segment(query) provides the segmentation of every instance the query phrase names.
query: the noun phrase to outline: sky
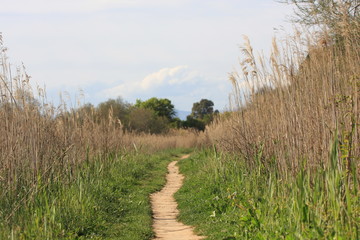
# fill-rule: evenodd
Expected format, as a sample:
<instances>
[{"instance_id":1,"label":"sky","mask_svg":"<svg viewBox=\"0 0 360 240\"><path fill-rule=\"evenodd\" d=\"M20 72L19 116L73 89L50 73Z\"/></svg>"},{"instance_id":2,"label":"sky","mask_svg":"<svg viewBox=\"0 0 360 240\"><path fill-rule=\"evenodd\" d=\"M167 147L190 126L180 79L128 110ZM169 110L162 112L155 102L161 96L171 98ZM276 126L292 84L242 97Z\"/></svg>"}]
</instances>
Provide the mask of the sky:
<instances>
[{"instance_id":1,"label":"sky","mask_svg":"<svg viewBox=\"0 0 360 240\"><path fill-rule=\"evenodd\" d=\"M33 85L46 86L49 102L59 103L59 93L67 94L69 101L76 102L76 98L81 98L81 102L89 102L95 105L110 98L120 97L133 104L137 98L144 100L153 97L170 99L178 110L191 111L192 104L204 98L213 100L216 109L225 110L229 107L228 97L231 92L231 84L227 76L236 68L241 54L239 47L243 42L243 35L247 35L250 39L254 49L268 53L271 45L272 38L278 29L290 29L288 19L292 12L290 7L271 0L0 0L0 31L3 35L4 45L9 49L7 53L10 61L14 66L24 63Z\"/></svg>"}]
</instances>

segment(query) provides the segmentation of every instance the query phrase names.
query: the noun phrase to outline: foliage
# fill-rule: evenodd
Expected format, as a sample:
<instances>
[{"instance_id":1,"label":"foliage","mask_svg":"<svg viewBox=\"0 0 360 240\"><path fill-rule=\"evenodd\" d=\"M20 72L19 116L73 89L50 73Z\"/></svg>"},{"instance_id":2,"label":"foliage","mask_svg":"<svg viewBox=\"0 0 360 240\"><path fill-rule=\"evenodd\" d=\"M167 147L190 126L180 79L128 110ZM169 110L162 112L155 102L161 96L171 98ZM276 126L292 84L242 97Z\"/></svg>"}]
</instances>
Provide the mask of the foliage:
<instances>
[{"instance_id":1,"label":"foliage","mask_svg":"<svg viewBox=\"0 0 360 240\"><path fill-rule=\"evenodd\" d=\"M96 107L90 104L69 108L72 104L63 101L60 106L55 107L46 101L46 92L42 89L32 90L24 67L19 67L16 71L12 71L0 35L0 193L0 239L151 239L151 213L149 209L148 194L157 189L163 181L169 154L159 157L145 154L180 147L192 147L196 145L198 136L190 131L173 131L171 135L136 134L128 131L120 120L135 109L120 99L108 101Z\"/></svg>"},{"instance_id":2,"label":"foliage","mask_svg":"<svg viewBox=\"0 0 360 240\"><path fill-rule=\"evenodd\" d=\"M262 162L267 165L266 159L276 156L280 173L285 175L297 172L300 168L302 158L310 159L307 167L315 169L327 163L329 158L328 151L334 130L339 129L339 138L343 142L348 142L350 157L346 161L358 161L360 154L360 128L357 127L360 121L359 77L360 73L360 28L358 28L356 37L350 35L345 45L337 44L326 46L316 43L316 37L306 36L309 41L304 41L304 37L300 33L281 45L274 41L272 54L269 60L270 64L264 64L268 59L256 57L248 39L247 38L241 52L245 55L240 63L242 72L234 72L230 77L234 87L231 104L234 114L229 118L222 118L207 127L207 133L212 141L219 149L240 154L250 166L254 165L251 158L261 146L265 146Z\"/></svg>"},{"instance_id":3,"label":"foliage","mask_svg":"<svg viewBox=\"0 0 360 240\"><path fill-rule=\"evenodd\" d=\"M214 104L211 100L205 99L201 99L201 101L199 102L195 102L192 108L192 112L189 116L188 115L186 120L181 123L182 128L191 128L195 129L199 131L204 131L206 126L212 122L215 116L219 114L219 111L213 109Z\"/></svg>"},{"instance_id":4,"label":"foliage","mask_svg":"<svg viewBox=\"0 0 360 240\"><path fill-rule=\"evenodd\" d=\"M173 105L169 99L161 99L154 97L142 102L139 98L136 102L135 107L152 110L159 117L164 117L171 121L175 115L174 105Z\"/></svg>"},{"instance_id":5,"label":"foliage","mask_svg":"<svg viewBox=\"0 0 360 240\"><path fill-rule=\"evenodd\" d=\"M212 239L360 239L360 198L359 194L360 124L360 74L359 69L360 57L360 27L357 9L359 5L359 1L290 1L297 3L310 16L303 23L311 25L316 24L315 29L320 31L321 37L315 34L311 36L297 32L297 36L290 36L280 47L274 39L272 52L269 61L263 57L257 58L247 38L244 45L241 49L244 56L240 62L241 72L235 72L229 76L234 88L231 104L233 112L229 114L220 114L219 118L206 128L205 134L214 146L213 151L206 150L180 163L181 170L186 176L185 185L177 195L182 220L186 223L198 226L198 231Z\"/></svg>"},{"instance_id":6,"label":"foliage","mask_svg":"<svg viewBox=\"0 0 360 240\"><path fill-rule=\"evenodd\" d=\"M214 110L213 108L214 104L211 100L206 99L202 99L198 102L196 102L193 104L191 116L196 119L204 119L205 116L213 114Z\"/></svg>"},{"instance_id":7,"label":"foliage","mask_svg":"<svg viewBox=\"0 0 360 240\"><path fill-rule=\"evenodd\" d=\"M199 120L195 118L190 115L186 117L188 118L184 122L183 120L182 127L187 128L192 128L196 129L200 131L204 131L205 129L205 123L201 120Z\"/></svg>"},{"instance_id":8,"label":"foliage","mask_svg":"<svg viewBox=\"0 0 360 240\"><path fill-rule=\"evenodd\" d=\"M174 116L175 114L174 107L169 99L162 99L152 98L143 102L138 99L135 105L126 102L120 96L116 99L108 99L107 101L99 103L97 107L95 107L91 104L85 104L76 109L76 113L79 117L81 122L83 122L83 116L89 116L91 115L94 121L107 123L111 120L115 120L122 129L132 131L138 133L148 133L155 134L166 133L170 127L176 127L180 128L182 124L172 123L175 121ZM69 113L64 113L65 115L69 115Z\"/></svg>"},{"instance_id":9,"label":"foliage","mask_svg":"<svg viewBox=\"0 0 360 240\"><path fill-rule=\"evenodd\" d=\"M60 183L64 179L55 179L49 182L39 176L39 180L36 187L37 191L32 194L32 200L24 203L18 209L10 218L4 221L4 217L12 209L9 200L15 196L8 194L0 200L1 211L0 239L7 239L28 239L119 239L140 240L153 238L151 213L148 198L149 194L161 188L165 181L166 167L171 158L182 150L157 153L153 155L129 153L111 156L104 161L98 159L86 162L74 173L76 177L73 181Z\"/></svg>"},{"instance_id":10,"label":"foliage","mask_svg":"<svg viewBox=\"0 0 360 240\"><path fill-rule=\"evenodd\" d=\"M173 118L169 125L170 128L177 129L183 128L183 122L180 118L176 117L174 118Z\"/></svg>"},{"instance_id":11,"label":"foliage","mask_svg":"<svg viewBox=\"0 0 360 240\"><path fill-rule=\"evenodd\" d=\"M338 44L344 44L350 38L357 37L360 25L360 0L323 0L319 1L309 0L284 0L279 2L292 3L295 7L295 16L294 21L308 26L314 26L322 29L320 33L321 34L320 41L323 45L330 45L333 40Z\"/></svg>"},{"instance_id":12,"label":"foliage","mask_svg":"<svg viewBox=\"0 0 360 240\"><path fill-rule=\"evenodd\" d=\"M138 132L142 132L149 133L153 134L166 133L168 129L168 122L169 122L167 118L158 116L153 110L141 108L135 108L130 112L129 117L129 129Z\"/></svg>"},{"instance_id":13,"label":"foliage","mask_svg":"<svg viewBox=\"0 0 360 240\"><path fill-rule=\"evenodd\" d=\"M122 124L126 125L127 121L127 117L129 114L131 110L131 105L123 100L120 96L116 99L109 99L106 101L99 104L96 109L96 115L97 113L99 119L108 120L109 118L109 114L112 114L112 117L119 119L122 123Z\"/></svg>"},{"instance_id":14,"label":"foliage","mask_svg":"<svg viewBox=\"0 0 360 240\"><path fill-rule=\"evenodd\" d=\"M197 152L188 159L179 162L180 170L186 177L183 187L175 196L179 204L180 214L179 219L187 224L196 226L196 230L202 235L207 236L209 240L228 239L360 239L360 200L358 184L350 184L344 177L346 173L343 167L338 162L339 146L335 138L330 159L333 163L312 173L304 168L295 175L284 178L278 172L276 166L276 159L269 159L272 164L266 166L261 163L262 151L257 152L253 159L255 163L255 169L248 168L243 160L236 155L222 154L214 150L205 149ZM356 180L355 174L352 180Z\"/></svg>"}]
</instances>

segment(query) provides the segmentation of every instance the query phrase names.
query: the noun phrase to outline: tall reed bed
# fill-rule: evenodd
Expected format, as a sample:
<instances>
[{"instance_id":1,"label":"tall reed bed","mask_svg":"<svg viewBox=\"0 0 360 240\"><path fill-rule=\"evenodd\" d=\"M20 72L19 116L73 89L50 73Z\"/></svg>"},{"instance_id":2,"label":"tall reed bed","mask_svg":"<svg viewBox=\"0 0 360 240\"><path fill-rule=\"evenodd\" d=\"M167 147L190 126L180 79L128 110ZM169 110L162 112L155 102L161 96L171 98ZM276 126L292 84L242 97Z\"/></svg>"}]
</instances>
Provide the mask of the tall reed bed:
<instances>
[{"instance_id":1,"label":"tall reed bed","mask_svg":"<svg viewBox=\"0 0 360 240\"><path fill-rule=\"evenodd\" d=\"M7 57L7 50L0 35L0 221L4 224L12 224L21 208L34 201L34 197L49 185L54 184L67 184L74 181L78 178L79 170L90 161L106 164L110 156L119 155L125 155L131 152L154 152L159 150L180 147L192 147L198 144L197 134L189 131L175 131L166 136L148 135L139 135L127 132L122 127L121 122L116 119L110 110L106 120L98 118L94 111L81 111L77 109L69 108L65 102L56 107L46 101L46 91L38 87L35 91L30 83L30 77L26 72L25 67L21 66L15 69L11 67Z\"/></svg>"},{"instance_id":2,"label":"tall reed bed","mask_svg":"<svg viewBox=\"0 0 360 240\"><path fill-rule=\"evenodd\" d=\"M350 172L351 165L359 165L360 149L359 145L360 139L360 100L359 96L360 88L360 31L356 31L340 42L331 42L330 37L325 35L320 39L305 38L299 33L294 37L289 38L280 45L274 39L272 55L268 61L263 57L256 58L249 41L245 37L245 45L242 49L244 57L240 64L242 71L231 73L230 78L234 87L232 102L233 113L224 116L207 129L207 133L220 149L242 154L250 167L254 166L253 156L260 151L264 152L260 160L266 167L270 158L276 158L278 169L285 174L298 171L303 160L307 159L307 167L314 168L329 164L330 145L333 141L334 135L338 135L340 141L341 159L339 159Z\"/></svg>"},{"instance_id":3,"label":"tall reed bed","mask_svg":"<svg viewBox=\"0 0 360 240\"><path fill-rule=\"evenodd\" d=\"M185 212L191 209L196 214L190 218L184 214L183 218L191 223L200 225L200 229L211 239L229 238L234 239L358 239L360 235L359 217L360 121L360 26L358 15L350 22L337 22L336 34L325 31L310 35L299 31L294 35L280 42L274 39L272 52L269 60L262 56L256 57L247 37L242 48L243 57L240 63L241 70L229 75L234 91L231 97L232 111L223 114L207 128L205 133L214 145L214 157L206 154L184 164L185 175L188 171L189 181L185 183L183 192L179 194L179 205ZM326 4L335 3L345 7L348 1L330 1ZM321 5L318 1L294 1ZM189 189L202 189L197 194ZM194 194L201 197L195 200Z\"/></svg>"}]
</instances>

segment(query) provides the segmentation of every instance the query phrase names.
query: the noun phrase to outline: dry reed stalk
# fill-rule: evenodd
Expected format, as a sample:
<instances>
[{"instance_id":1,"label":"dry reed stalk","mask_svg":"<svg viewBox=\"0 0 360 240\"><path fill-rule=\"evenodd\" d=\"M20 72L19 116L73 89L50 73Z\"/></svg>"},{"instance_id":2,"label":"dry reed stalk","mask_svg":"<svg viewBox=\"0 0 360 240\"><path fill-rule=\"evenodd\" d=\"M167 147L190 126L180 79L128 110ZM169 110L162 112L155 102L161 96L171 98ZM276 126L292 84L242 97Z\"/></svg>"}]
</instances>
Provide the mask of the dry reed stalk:
<instances>
[{"instance_id":1,"label":"dry reed stalk","mask_svg":"<svg viewBox=\"0 0 360 240\"><path fill-rule=\"evenodd\" d=\"M342 45L334 43L326 46L322 44L313 45L316 40L309 38L305 45L299 34L295 38L291 38L281 47L274 40L272 54L269 62L270 70L265 63L265 59L255 60L249 41L245 38L245 46L242 50L245 59L241 63L242 73L235 72L229 77L234 87L233 104L235 112L210 126L206 131L213 143L225 150L240 153L247 159L249 166L254 166L254 156L260 151L264 151L261 160L266 167L266 160L276 156L278 168L283 172L296 172L304 159L307 159L309 169L322 166L328 162L330 146L337 128L342 142L343 155L348 164L348 169L353 160L358 166L360 157L359 138L360 134L358 126L360 122L359 109L360 73L360 35L358 30ZM308 49L307 54L303 49Z\"/></svg>"},{"instance_id":2,"label":"dry reed stalk","mask_svg":"<svg viewBox=\"0 0 360 240\"><path fill-rule=\"evenodd\" d=\"M112 110L108 112L108 119L100 119L93 108L88 111L69 108L69 104L65 100L57 109L46 101L46 90L38 87L35 92L31 87L29 79L24 66L18 67L13 76L6 54L6 49L3 45L0 34L0 151L0 183L1 197L6 197L13 200L13 212L5 218L9 219L24 202L31 201L31 197L39 187L44 186L52 182L60 182L65 183L76 178L76 170L85 161L106 161L111 154L127 151L134 151L134 145L138 150L151 152L163 149L179 147L193 147L199 144L198 134L190 131L175 131L166 136L148 135L141 135L125 132L120 121L114 117Z\"/></svg>"}]
</instances>

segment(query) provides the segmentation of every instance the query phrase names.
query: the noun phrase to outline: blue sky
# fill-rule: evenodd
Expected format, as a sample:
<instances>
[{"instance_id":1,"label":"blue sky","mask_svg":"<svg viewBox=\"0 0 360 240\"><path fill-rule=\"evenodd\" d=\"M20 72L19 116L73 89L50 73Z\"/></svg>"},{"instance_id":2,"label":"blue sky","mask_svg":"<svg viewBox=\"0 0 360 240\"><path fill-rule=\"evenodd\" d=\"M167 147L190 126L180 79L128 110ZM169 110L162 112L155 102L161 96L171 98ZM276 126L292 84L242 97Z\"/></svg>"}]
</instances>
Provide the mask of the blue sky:
<instances>
[{"instance_id":1,"label":"blue sky","mask_svg":"<svg viewBox=\"0 0 360 240\"><path fill-rule=\"evenodd\" d=\"M46 87L49 99L56 103L60 92L67 91L73 101L81 88L85 94L85 101L95 104L119 96L132 103L138 98L144 100L151 97L169 98L178 110L191 110L192 104L204 97L213 100L217 109L224 110L228 105L228 96L232 89L227 75L236 68L240 54L239 47L243 41L242 35L248 35L255 50L268 52L275 32L274 28L291 29L286 21L291 12L289 7L271 0L50 0L0 0L0 30L3 34L5 44L9 49L8 54L12 63L17 64L24 63L34 83Z\"/></svg>"}]
</instances>

